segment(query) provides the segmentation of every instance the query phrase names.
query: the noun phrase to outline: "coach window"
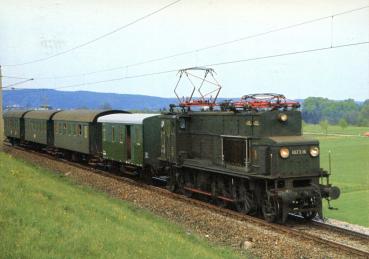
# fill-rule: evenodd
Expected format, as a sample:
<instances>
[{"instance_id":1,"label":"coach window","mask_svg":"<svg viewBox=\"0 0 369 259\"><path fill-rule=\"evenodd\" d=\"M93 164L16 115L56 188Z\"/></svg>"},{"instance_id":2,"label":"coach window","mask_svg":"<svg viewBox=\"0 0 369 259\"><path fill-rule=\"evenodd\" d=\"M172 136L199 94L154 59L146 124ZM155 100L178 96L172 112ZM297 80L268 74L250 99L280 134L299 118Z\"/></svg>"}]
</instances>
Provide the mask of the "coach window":
<instances>
[{"instance_id":1,"label":"coach window","mask_svg":"<svg viewBox=\"0 0 369 259\"><path fill-rule=\"evenodd\" d=\"M119 127L119 143L123 143L123 134L124 128L123 127Z\"/></svg>"},{"instance_id":2,"label":"coach window","mask_svg":"<svg viewBox=\"0 0 369 259\"><path fill-rule=\"evenodd\" d=\"M67 133L67 125L65 122L63 125L63 134L66 135Z\"/></svg>"},{"instance_id":3,"label":"coach window","mask_svg":"<svg viewBox=\"0 0 369 259\"><path fill-rule=\"evenodd\" d=\"M112 142L115 142L115 129L113 125L112 128Z\"/></svg>"},{"instance_id":4,"label":"coach window","mask_svg":"<svg viewBox=\"0 0 369 259\"><path fill-rule=\"evenodd\" d=\"M78 136L81 136L82 134L82 128L81 124L78 124L77 133L78 131Z\"/></svg>"},{"instance_id":5,"label":"coach window","mask_svg":"<svg viewBox=\"0 0 369 259\"><path fill-rule=\"evenodd\" d=\"M84 136L87 140L88 136L88 125L85 125L84 128Z\"/></svg>"},{"instance_id":6,"label":"coach window","mask_svg":"<svg viewBox=\"0 0 369 259\"><path fill-rule=\"evenodd\" d=\"M103 131L103 140L105 143L106 139L106 126L103 126L102 133Z\"/></svg>"}]
</instances>

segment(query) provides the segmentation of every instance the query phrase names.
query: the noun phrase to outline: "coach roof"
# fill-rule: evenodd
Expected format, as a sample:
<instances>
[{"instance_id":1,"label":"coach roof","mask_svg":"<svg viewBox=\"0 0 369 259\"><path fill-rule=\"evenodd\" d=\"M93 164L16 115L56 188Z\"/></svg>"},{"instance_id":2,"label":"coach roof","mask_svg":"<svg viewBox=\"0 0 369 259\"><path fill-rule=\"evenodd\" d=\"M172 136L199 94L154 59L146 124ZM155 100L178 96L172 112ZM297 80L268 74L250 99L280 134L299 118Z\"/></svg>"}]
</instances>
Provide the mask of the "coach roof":
<instances>
[{"instance_id":1,"label":"coach roof","mask_svg":"<svg viewBox=\"0 0 369 259\"><path fill-rule=\"evenodd\" d=\"M34 111L29 111L29 112L25 114L24 118L27 119L38 119L47 120L51 119L53 115L61 111L62 110L32 110Z\"/></svg>"},{"instance_id":2,"label":"coach roof","mask_svg":"<svg viewBox=\"0 0 369 259\"><path fill-rule=\"evenodd\" d=\"M121 110L89 110L81 109L79 110L69 110L58 112L58 113L54 115L53 120L69 121L86 122L96 122L96 121L98 117L110 114L121 113L128 113L128 112Z\"/></svg>"},{"instance_id":3,"label":"coach roof","mask_svg":"<svg viewBox=\"0 0 369 259\"><path fill-rule=\"evenodd\" d=\"M4 111L3 117L5 118L10 117L17 118L21 118L28 112L32 110L7 110L9 111Z\"/></svg>"},{"instance_id":4,"label":"coach roof","mask_svg":"<svg viewBox=\"0 0 369 259\"><path fill-rule=\"evenodd\" d=\"M144 119L160 115L161 114L151 114L135 113L133 114L115 114L107 115L99 117L97 121L101 123L112 123L131 124L142 124Z\"/></svg>"}]
</instances>

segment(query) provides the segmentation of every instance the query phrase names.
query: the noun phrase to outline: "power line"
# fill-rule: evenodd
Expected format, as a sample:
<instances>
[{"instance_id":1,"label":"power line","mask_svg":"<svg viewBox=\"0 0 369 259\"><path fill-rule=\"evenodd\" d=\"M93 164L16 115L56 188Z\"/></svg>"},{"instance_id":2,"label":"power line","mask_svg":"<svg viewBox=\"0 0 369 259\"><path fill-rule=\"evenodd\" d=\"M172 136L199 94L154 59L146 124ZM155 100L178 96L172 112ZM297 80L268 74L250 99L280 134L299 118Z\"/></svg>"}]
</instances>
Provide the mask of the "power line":
<instances>
[{"instance_id":1,"label":"power line","mask_svg":"<svg viewBox=\"0 0 369 259\"><path fill-rule=\"evenodd\" d=\"M183 0L176 0L160 8L141 17L136 19L135 20L115 29L114 30L101 35L93 39L68 49L49 56L29 61L21 63L15 64L1 65L4 66L19 66L31 64L40 62L48 60L55 57L60 56L75 50L86 46L104 38L109 36L122 30L132 25L150 17L151 16L156 14L176 4Z\"/></svg>"},{"instance_id":2,"label":"power line","mask_svg":"<svg viewBox=\"0 0 369 259\"><path fill-rule=\"evenodd\" d=\"M5 76L4 75L0 76L0 77L4 78L17 79L30 79L28 78L23 77L9 76Z\"/></svg>"},{"instance_id":3,"label":"power line","mask_svg":"<svg viewBox=\"0 0 369 259\"><path fill-rule=\"evenodd\" d=\"M273 58L301 54L312 52L316 52L333 49L368 44L369 41L362 41L364 42L359 42L339 45L312 49L283 53L272 55L263 56L251 58L235 60L221 62L203 65L200 67L209 67L227 65L238 63L253 61ZM50 88L56 90L70 88L74 87L85 86L103 83L123 80L128 79L138 78L158 75L176 72L181 68L177 68L179 69L175 69L163 71L148 73L122 77L114 78L105 80L95 81L84 83L75 84L54 88Z\"/></svg>"},{"instance_id":4,"label":"power line","mask_svg":"<svg viewBox=\"0 0 369 259\"><path fill-rule=\"evenodd\" d=\"M357 45L361 45L368 44L369 42L369 41L363 41L365 42L360 42L345 44L333 46L318 48L292 52L265 56L246 59L242 59L222 62L204 65L207 66L218 66L245 62L259 60L279 57L293 55L320 51L338 48L355 46Z\"/></svg>"},{"instance_id":5,"label":"power line","mask_svg":"<svg viewBox=\"0 0 369 259\"><path fill-rule=\"evenodd\" d=\"M181 52L174 54L166 56L151 59L144 61L110 68L88 72L70 75L61 76L53 77L39 77L36 79L57 79L70 78L90 75L99 73L108 72L116 70L124 69L128 68L156 62L165 60L181 56L192 54L211 49L227 45L236 43L242 41L267 35L268 34L275 33L281 31L290 29L304 25L316 22L327 19L333 19L333 17L343 15L354 12L369 8L369 5L365 6L330 15L318 18L308 20L298 23L290 25L277 28L259 33L253 34L246 36L241 37L233 40L226 41L219 43L210 45L200 48L188 51Z\"/></svg>"},{"instance_id":6,"label":"power line","mask_svg":"<svg viewBox=\"0 0 369 259\"><path fill-rule=\"evenodd\" d=\"M4 89L11 88L16 85L22 84L27 82L30 81L35 80L32 78L28 78L28 79L18 82L8 85L2 88Z\"/></svg>"}]
</instances>

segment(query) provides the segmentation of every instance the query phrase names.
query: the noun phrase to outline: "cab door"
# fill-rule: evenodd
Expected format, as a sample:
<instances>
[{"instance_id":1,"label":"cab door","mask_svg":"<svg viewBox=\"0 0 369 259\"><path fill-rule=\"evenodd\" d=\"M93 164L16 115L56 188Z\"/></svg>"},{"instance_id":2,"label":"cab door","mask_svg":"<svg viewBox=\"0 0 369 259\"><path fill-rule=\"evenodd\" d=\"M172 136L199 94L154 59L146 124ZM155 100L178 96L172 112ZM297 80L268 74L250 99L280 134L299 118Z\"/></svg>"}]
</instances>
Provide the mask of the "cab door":
<instances>
[{"instance_id":1,"label":"cab door","mask_svg":"<svg viewBox=\"0 0 369 259\"><path fill-rule=\"evenodd\" d=\"M176 126L175 119L171 119L163 118L161 121L161 159L170 162L176 162Z\"/></svg>"}]
</instances>

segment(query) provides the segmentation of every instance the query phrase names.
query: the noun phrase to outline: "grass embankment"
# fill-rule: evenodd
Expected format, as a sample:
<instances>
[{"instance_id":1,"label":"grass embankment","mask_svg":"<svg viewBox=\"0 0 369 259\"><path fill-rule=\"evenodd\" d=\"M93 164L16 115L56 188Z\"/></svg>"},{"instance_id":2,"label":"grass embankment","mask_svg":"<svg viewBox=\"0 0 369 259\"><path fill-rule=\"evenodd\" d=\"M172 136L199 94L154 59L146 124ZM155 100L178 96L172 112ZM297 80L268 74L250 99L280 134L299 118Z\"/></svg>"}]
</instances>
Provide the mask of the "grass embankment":
<instances>
[{"instance_id":1,"label":"grass embankment","mask_svg":"<svg viewBox=\"0 0 369 259\"><path fill-rule=\"evenodd\" d=\"M337 186L341 189L341 198L332 202L333 206L339 208L338 210L328 210L325 205L325 216L369 227L369 137L349 136L325 136L320 129L322 135L318 135L311 136L320 140L321 154L321 166L327 170L329 167L329 159L328 152L331 151L332 172L331 183ZM357 127L349 127L342 131L336 130L335 133L342 134L347 134L358 135L364 131L369 131L369 128ZM303 130L310 133L313 126L309 125ZM333 131L327 131L333 134Z\"/></svg>"},{"instance_id":2,"label":"grass embankment","mask_svg":"<svg viewBox=\"0 0 369 259\"><path fill-rule=\"evenodd\" d=\"M223 248L213 247L206 242L192 235L187 235L185 231L141 209L136 208L122 201L111 198L104 194L83 186L75 185L63 176L15 159L4 153L0 153L0 258L89 258L93 257L106 258L212 258L237 257L236 252Z\"/></svg>"}]
</instances>

